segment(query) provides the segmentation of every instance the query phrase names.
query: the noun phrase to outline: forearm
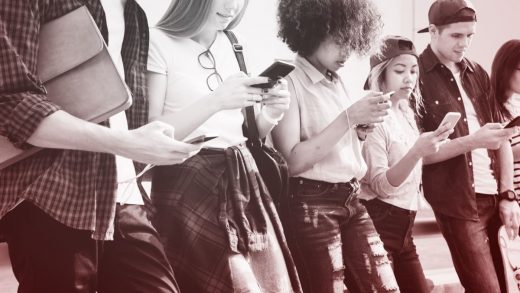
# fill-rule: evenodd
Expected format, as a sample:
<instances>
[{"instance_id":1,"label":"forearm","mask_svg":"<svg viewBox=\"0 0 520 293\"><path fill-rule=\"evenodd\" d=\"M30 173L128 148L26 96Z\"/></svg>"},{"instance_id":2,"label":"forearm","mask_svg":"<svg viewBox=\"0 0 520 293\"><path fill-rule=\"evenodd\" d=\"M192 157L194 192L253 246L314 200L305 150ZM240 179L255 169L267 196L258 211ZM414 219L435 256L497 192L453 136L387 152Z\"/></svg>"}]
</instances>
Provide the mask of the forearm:
<instances>
[{"instance_id":1,"label":"forearm","mask_svg":"<svg viewBox=\"0 0 520 293\"><path fill-rule=\"evenodd\" d=\"M321 132L308 140L297 143L292 149L288 158L287 158L291 175L299 174L311 168L312 166L326 157L338 142L349 130L347 118L343 111L338 117Z\"/></svg>"},{"instance_id":2,"label":"forearm","mask_svg":"<svg viewBox=\"0 0 520 293\"><path fill-rule=\"evenodd\" d=\"M508 190L514 190L513 180L514 181L513 171L514 173L513 166L513 155L512 151L511 146L508 142L504 142L500 147L497 152L498 156L498 160L500 171L499 193Z\"/></svg>"},{"instance_id":3,"label":"forearm","mask_svg":"<svg viewBox=\"0 0 520 293\"><path fill-rule=\"evenodd\" d=\"M38 147L79 150L95 152L119 153L121 146L131 142L128 138L127 132L118 131L79 119L63 111L57 111L43 119L32 135L28 138L27 142Z\"/></svg>"},{"instance_id":4,"label":"forearm","mask_svg":"<svg viewBox=\"0 0 520 293\"><path fill-rule=\"evenodd\" d=\"M387 170L386 175L389 184L393 186L393 187L397 187L401 185L408 177L419 161L420 157L413 148L405 154L405 156L394 165Z\"/></svg>"},{"instance_id":5,"label":"forearm","mask_svg":"<svg viewBox=\"0 0 520 293\"><path fill-rule=\"evenodd\" d=\"M473 141L470 135L461 137L448 141L440 146L439 151L431 155L423 157L423 164L426 165L441 162L471 151L473 150Z\"/></svg>"},{"instance_id":6,"label":"forearm","mask_svg":"<svg viewBox=\"0 0 520 293\"><path fill-rule=\"evenodd\" d=\"M164 114L155 118L154 120L158 120L174 126L175 130L174 137L178 140L182 140L199 127L219 110L216 104L211 101L209 96L207 96L198 100L182 109L173 113Z\"/></svg>"}]
</instances>

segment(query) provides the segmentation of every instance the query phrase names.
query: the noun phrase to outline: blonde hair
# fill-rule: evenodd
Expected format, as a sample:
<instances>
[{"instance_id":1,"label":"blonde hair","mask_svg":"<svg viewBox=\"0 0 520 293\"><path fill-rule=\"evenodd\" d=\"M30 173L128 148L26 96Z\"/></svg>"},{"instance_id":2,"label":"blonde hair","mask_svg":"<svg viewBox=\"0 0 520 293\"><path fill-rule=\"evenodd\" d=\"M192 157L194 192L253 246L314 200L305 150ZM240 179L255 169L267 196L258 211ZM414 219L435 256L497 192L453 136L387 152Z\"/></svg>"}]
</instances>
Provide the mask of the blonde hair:
<instances>
[{"instance_id":1,"label":"blonde hair","mask_svg":"<svg viewBox=\"0 0 520 293\"><path fill-rule=\"evenodd\" d=\"M156 25L156 27L162 30L167 34L173 37L185 38L189 38L199 33L208 19L213 2L213 0L173 0L163 16ZM244 0L244 5L239 13L228 26L226 30L232 29L238 25L244 14L249 1L250 0Z\"/></svg>"}]
</instances>

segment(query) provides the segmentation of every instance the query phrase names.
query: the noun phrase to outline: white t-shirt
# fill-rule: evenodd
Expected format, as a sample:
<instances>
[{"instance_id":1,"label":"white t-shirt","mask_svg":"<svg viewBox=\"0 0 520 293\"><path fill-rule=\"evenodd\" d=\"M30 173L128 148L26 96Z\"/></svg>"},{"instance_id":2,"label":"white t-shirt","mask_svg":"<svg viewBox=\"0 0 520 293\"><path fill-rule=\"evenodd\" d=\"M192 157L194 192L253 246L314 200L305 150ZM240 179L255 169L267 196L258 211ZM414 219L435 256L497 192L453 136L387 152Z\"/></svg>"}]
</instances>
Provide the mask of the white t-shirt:
<instances>
[{"instance_id":1,"label":"white t-shirt","mask_svg":"<svg viewBox=\"0 0 520 293\"><path fill-rule=\"evenodd\" d=\"M105 12L109 37L108 50L121 76L124 80L124 68L121 53L125 30L124 9L126 0L101 0L102 5ZM127 204L143 204L143 200L135 180L127 180L135 177L136 175L133 163L130 159L119 156L116 156L117 179L119 183L117 189L117 202ZM127 118L124 111L109 118L110 127L114 129L128 130Z\"/></svg>"},{"instance_id":2,"label":"white t-shirt","mask_svg":"<svg viewBox=\"0 0 520 293\"><path fill-rule=\"evenodd\" d=\"M493 172L491 168L491 160L486 149L481 148L471 151L474 182L474 189L476 193L489 194L496 194L498 190L497 182L493 175ZM475 133L481 126L477 118L477 114L471 101L464 89L463 89L461 81L460 72L454 75L455 79L459 89L465 109L467 122L470 134Z\"/></svg>"},{"instance_id":3,"label":"white t-shirt","mask_svg":"<svg viewBox=\"0 0 520 293\"><path fill-rule=\"evenodd\" d=\"M202 68L197 57L207 49L200 44L190 38L175 38L168 35L159 29L153 27L150 31L150 47L148 61L148 71L166 75L167 79L167 87L163 110L163 114L174 113L181 111L197 100L212 92L207 85L207 78L215 70ZM189 139L202 134L217 135L216 139L206 142L204 146L219 148L225 148L242 143L246 140L242 132L242 126L244 118L241 109L219 111L214 114L187 137ZM217 71L224 80L231 75L238 73L240 69L230 42L224 32L218 32L216 39L209 49L214 58Z\"/></svg>"}]
</instances>

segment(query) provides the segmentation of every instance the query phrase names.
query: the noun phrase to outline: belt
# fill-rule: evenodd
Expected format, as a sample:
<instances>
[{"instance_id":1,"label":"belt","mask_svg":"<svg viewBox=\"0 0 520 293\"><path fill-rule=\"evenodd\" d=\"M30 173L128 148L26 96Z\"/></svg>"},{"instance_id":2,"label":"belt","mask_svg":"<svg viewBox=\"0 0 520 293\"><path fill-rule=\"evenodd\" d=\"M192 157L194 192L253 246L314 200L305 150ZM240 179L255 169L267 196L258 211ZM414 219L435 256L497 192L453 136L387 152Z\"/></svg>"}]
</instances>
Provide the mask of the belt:
<instances>
[{"instance_id":1,"label":"belt","mask_svg":"<svg viewBox=\"0 0 520 293\"><path fill-rule=\"evenodd\" d=\"M318 188L324 187L325 188L332 188L336 189L343 188L347 190L347 196L359 193L360 184L358 180L354 177L348 182L333 183L317 180L309 179L301 177L290 177L291 184L304 185L312 185Z\"/></svg>"}]
</instances>

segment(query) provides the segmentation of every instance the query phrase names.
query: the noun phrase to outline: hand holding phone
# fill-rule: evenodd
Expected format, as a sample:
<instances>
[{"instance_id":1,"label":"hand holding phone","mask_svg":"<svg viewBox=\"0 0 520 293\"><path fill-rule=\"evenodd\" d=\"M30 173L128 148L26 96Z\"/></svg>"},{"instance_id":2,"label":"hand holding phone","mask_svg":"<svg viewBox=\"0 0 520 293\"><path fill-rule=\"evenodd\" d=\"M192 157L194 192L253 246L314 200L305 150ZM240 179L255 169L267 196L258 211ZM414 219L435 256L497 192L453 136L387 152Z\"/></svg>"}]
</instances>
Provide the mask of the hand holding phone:
<instances>
[{"instance_id":1,"label":"hand holding phone","mask_svg":"<svg viewBox=\"0 0 520 293\"><path fill-rule=\"evenodd\" d=\"M506 125L505 124L504 128L509 128L517 126L520 126L520 116L517 116Z\"/></svg>"},{"instance_id":2,"label":"hand holding phone","mask_svg":"<svg viewBox=\"0 0 520 293\"><path fill-rule=\"evenodd\" d=\"M200 135L198 136L197 136L188 140L184 141L185 143L194 144L198 144L209 141L218 137L219 136L212 136Z\"/></svg>"},{"instance_id":3,"label":"hand holding phone","mask_svg":"<svg viewBox=\"0 0 520 293\"><path fill-rule=\"evenodd\" d=\"M448 111L439 125L439 127L440 127L444 125L447 125L449 129L450 129L454 128L461 116L461 113L457 112L449 112Z\"/></svg>"},{"instance_id":4,"label":"hand holding phone","mask_svg":"<svg viewBox=\"0 0 520 293\"><path fill-rule=\"evenodd\" d=\"M259 76L269 77L269 82L265 83L251 85L252 87L261 88L270 88L274 87L276 83L279 79L284 77L292 71L295 67L291 64L287 62L279 60L277 60L273 63L266 69L261 73L260 72Z\"/></svg>"}]
</instances>

